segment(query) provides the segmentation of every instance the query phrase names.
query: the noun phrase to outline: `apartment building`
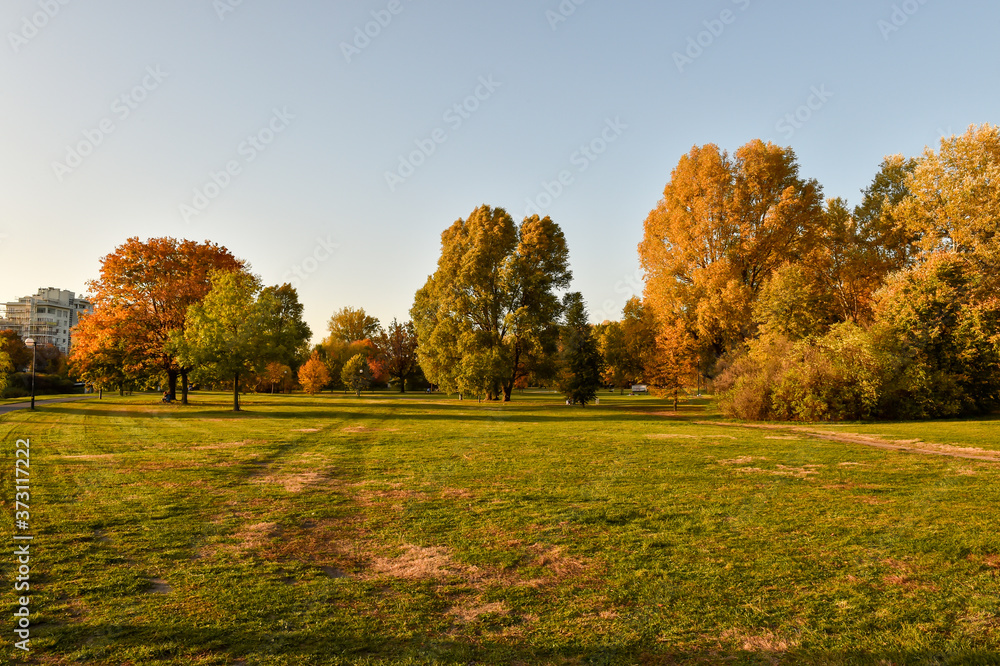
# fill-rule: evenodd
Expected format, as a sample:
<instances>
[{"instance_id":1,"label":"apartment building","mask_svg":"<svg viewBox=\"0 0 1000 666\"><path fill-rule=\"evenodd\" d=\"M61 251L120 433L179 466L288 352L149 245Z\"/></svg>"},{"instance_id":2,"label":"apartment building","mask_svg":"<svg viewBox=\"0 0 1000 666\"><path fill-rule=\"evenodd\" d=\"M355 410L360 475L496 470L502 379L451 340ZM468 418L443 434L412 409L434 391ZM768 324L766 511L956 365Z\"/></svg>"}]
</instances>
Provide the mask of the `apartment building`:
<instances>
[{"instance_id":1,"label":"apartment building","mask_svg":"<svg viewBox=\"0 0 1000 666\"><path fill-rule=\"evenodd\" d=\"M74 292L52 288L40 288L37 294L21 298L14 302L3 304L4 312L0 313L0 330L12 330L18 333L22 339L33 338L38 345L52 344L68 355L72 345L71 329L78 323L80 314L93 312L93 305L85 299L76 297Z\"/></svg>"}]
</instances>

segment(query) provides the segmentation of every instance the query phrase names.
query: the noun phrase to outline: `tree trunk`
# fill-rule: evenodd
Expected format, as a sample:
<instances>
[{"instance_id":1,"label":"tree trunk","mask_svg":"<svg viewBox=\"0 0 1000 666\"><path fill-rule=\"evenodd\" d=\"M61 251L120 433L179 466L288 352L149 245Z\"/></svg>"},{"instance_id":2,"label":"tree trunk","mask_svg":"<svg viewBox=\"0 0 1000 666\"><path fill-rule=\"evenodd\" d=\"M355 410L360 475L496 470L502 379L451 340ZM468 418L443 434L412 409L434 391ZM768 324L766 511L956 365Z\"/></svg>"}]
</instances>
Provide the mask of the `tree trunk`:
<instances>
[{"instance_id":1,"label":"tree trunk","mask_svg":"<svg viewBox=\"0 0 1000 666\"><path fill-rule=\"evenodd\" d=\"M237 412L241 411L239 401L239 373L237 372L234 376L234 392L233 396L234 400L234 406L233 411Z\"/></svg>"},{"instance_id":2,"label":"tree trunk","mask_svg":"<svg viewBox=\"0 0 1000 666\"><path fill-rule=\"evenodd\" d=\"M180 371L180 375L182 384L182 394L181 405L188 405L188 372L185 368Z\"/></svg>"},{"instance_id":3,"label":"tree trunk","mask_svg":"<svg viewBox=\"0 0 1000 666\"><path fill-rule=\"evenodd\" d=\"M119 393L120 397L124 397L125 393L124 392L124 383L119 383Z\"/></svg>"},{"instance_id":4,"label":"tree trunk","mask_svg":"<svg viewBox=\"0 0 1000 666\"><path fill-rule=\"evenodd\" d=\"M405 377L400 377L400 393L405 393Z\"/></svg>"},{"instance_id":5,"label":"tree trunk","mask_svg":"<svg viewBox=\"0 0 1000 666\"><path fill-rule=\"evenodd\" d=\"M168 377L168 392L169 396L172 401L176 401L176 396L177 380L178 374L176 370L171 369L167 371Z\"/></svg>"}]
</instances>

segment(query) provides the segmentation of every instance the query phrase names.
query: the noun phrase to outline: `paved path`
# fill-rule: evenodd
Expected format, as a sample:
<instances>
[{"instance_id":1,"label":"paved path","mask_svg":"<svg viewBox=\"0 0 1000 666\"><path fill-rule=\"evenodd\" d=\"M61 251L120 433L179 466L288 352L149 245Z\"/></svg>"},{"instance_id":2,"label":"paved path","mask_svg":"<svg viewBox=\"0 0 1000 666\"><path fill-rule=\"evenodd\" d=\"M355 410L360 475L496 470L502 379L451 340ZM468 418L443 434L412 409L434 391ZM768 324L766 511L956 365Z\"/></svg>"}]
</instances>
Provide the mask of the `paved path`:
<instances>
[{"instance_id":1,"label":"paved path","mask_svg":"<svg viewBox=\"0 0 1000 666\"><path fill-rule=\"evenodd\" d=\"M76 397L44 400L36 399L36 408L48 404L55 404L69 402L73 402L90 399L94 396L82 396ZM2 415L17 410L30 408L30 400L22 403L17 403L5 405L0 405L0 415Z\"/></svg>"}]
</instances>

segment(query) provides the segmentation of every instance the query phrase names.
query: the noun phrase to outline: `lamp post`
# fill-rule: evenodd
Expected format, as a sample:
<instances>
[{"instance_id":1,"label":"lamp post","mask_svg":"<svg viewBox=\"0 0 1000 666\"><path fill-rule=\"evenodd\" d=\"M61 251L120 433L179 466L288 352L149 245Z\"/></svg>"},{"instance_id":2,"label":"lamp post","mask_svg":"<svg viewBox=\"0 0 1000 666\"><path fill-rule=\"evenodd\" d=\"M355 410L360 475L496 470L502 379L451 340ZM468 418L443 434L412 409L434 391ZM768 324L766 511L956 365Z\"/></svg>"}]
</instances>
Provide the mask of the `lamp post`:
<instances>
[{"instance_id":1,"label":"lamp post","mask_svg":"<svg viewBox=\"0 0 1000 666\"><path fill-rule=\"evenodd\" d=\"M26 345L32 347L32 363L31 386L31 400L30 409L35 411L35 372L36 350L36 344L34 338L29 338L24 341Z\"/></svg>"}]
</instances>

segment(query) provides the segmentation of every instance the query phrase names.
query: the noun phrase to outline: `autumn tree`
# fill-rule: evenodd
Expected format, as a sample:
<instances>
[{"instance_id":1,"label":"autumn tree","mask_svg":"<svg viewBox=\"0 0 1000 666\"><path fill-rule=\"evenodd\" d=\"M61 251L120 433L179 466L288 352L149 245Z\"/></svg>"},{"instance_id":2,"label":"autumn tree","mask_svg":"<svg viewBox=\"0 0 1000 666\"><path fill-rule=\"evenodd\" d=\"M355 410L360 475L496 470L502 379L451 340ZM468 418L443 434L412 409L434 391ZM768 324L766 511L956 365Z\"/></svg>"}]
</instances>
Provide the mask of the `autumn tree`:
<instances>
[{"instance_id":1,"label":"autumn tree","mask_svg":"<svg viewBox=\"0 0 1000 666\"><path fill-rule=\"evenodd\" d=\"M603 361L588 320L586 309L581 295L575 292L566 295L564 299L565 315L565 324L561 329L560 351L561 369L559 380L559 389L572 403L585 407L589 402L593 402L601 385L601 378Z\"/></svg>"},{"instance_id":2,"label":"autumn tree","mask_svg":"<svg viewBox=\"0 0 1000 666\"><path fill-rule=\"evenodd\" d=\"M375 344L378 350L378 357L387 376L399 381L401 393L405 393L405 382L419 373L419 366L417 356L417 336L412 322L400 323L394 319L387 329L379 333L375 340Z\"/></svg>"},{"instance_id":3,"label":"autumn tree","mask_svg":"<svg viewBox=\"0 0 1000 666\"><path fill-rule=\"evenodd\" d=\"M210 277L211 289L202 301L189 308L183 333L178 331L173 338L172 350L185 365L203 365L212 376L233 380L233 411L240 411L239 395L241 378L264 367L268 361L274 360L281 350L275 346L275 331L282 306L273 290L262 290L259 278L244 272L229 272L217 271Z\"/></svg>"},{"instance_id":4,"label":"autumn tree","mask_svg":"<svg viewBox=\"0 0 1000 666\"><path fill-rule=\"evenodd\" d=\"M372 377L371 372L366 356L363 354L357 354L351 358L345 363L341 372L341 379L345 386L356 393L357 397L361 397L361 392L370 387Z\"/></svg>"},{"instance_id":5,"label":"autumn tree","mask_svg":"<svg viewBox=\"0 0 1000 666\"><path fill-rule=\"evenodd\" d=\"M127 326L127 322L120 319L122 312L103 308L92 313L82 316L74 331L72 354L70 361L72 375L102 391L107 388L116 387L120 394L124 394L125 385L137 377L129 370L141 367L141 360L129 356L137 350L128 346L127 340L122 330Z\"/></svg>"},{"instance_id":6,"label":"autumn tree","mask_svg":"<svg viewBox=\"0 0 1000 666\"><path fill-rule=\"evenodd\" d=\"M377 336L380 330L379 320L368 315L363 308L344 307L333 315L328 324L330 339L347 344L361 340L372 339Z\"/></svg>"},{"instance_id":7,"label":"autumn tree","mask_svg":"<svg viewBox=\"0 0 1000 666\"><path fill-rule=\"evenodd\" d=\"M318 351L314 351L307 362L298 370L298 379L304 390L312 396L318 393L330 382L330 376L326 366L320 357Z\"/></svg>"},{"instance_id":8,"label":"autumn tree","mask_svg":"<svg viewBox=\"0 0 1000 666\"><path fill-rule=\"evenodd\" d=\"M662 327L656 338L654 350L649 354L645 371L647 381L655 394L672 398L674 410L678 409L679 395L691 379L696 367L698 357L695 340L685 327L676 322Z\"/></svg>"},{"instance_id":9,"label":"autumn tree","mask_svg":"<svg viewBox=\"0 0 1000 666\"><path fill-rule=\"evenodd\" d=\"M866 259L874 273L885 277L910 265L917 252L921 231L899 214L898 205L910 195L910 181L918 160L894 154L885 158L871 184L864 190L862 203L854 209L853 216L858 238L862 239L868 251Z\"/></svg>"},{"instance_id":10,"label":"autumn tree","mask_svg":"<svg viewBox=\"0 0 1000 666\"><path fill-rule=\"evenodd\" d=\"M481 387L489 398L509 401L517 380L531 373L534 365L555 352L558 338L557 320L563 309L556 291L569 286L568 250L562 230L549 218L529 217L518 226L504 209L480 206L466 220L460 219L442 234L442 250L437 270L417 293L411 314L419 342L418 358L429 381L452 391L471 386Z\"/></svg>"},{"instance_id":11,"label":"autumn tree","mask_svg":"<svg viewBox=\"0 0 1000 666\"><path fill-rule=\"evenodd\" d=\"M100 334L103 329L98 324L112 326L115 339L122 341L127 351L123 358L129 365L123 369L127 375L162 373L166 374L170 395L175 398L178 376L182 381L182 404L187 402L187 376L192 366L180 362L170 346L172 336L184 330L188 307L201 301L211 288L209 275L215 270L240 271L244 265L225 248L210 242L200 243L170 238L158 238L141 241L137 238L131 238L101 260L100 278L89 282L96 311L103 314L89 327L82 327L74 336L74 358L79 362L86 349L100 349L106 346L81 344L81 337Z\"/></svg>"},{"instance_id":12,"label":"autumn tree","mask_svg":"<svg viewBox=\"0 0 1000 666\"><path fill-rule=\"evenodd\" d=\"M630 359L628 355L627 341L620 321L609 321L595 326L593 332L601 354L603 363L602 379L605 385L624 390L624 388L632 385L634 373L630 372Z\"/></svg>"},{"instance_id":13,"label":"autumn tree","mask_svg":"<svg viewBox=\"0 0 1000 666\"><path fill-rule=\"evenodd\" d=\"M283 393L286 390L291 371L290 367L278 361L272 361L268 363L259 377L260 381L270 387L270 391L273 396L276 386L280 386Z\"/></svg>"},{"instance_id":14,"label":"autumn tree","mask_svg":"<svg viewBox=\"0 0 1000 666\"><path fill-rule=\"evenodd\" d=\"M802 180L793 150L755 140L738 149L733 157L713 144L694 148L680 160L664 190L664 197L645 220L644 238L639 247L640 262L647 275L644 299L662 326L682 326L694 343L694 354L712 361L754 334L753 305L771 274L783 264L803 257L815 242L816 230L822 221L821 187L813 180Z\"/></svg>"},{"instance_id":15,"label":"autumn tree","mask_svg":"<svg viewBox=\"0 0 1000 666\"><path fill-rule=\"evenodd\" d=\"M952 251L965 255L984 270L996 273L1000 268L1000 188L997 184L997 174L1000 169L1000 127L988 125L970 127L964 135L942 139L937 152L927 148L907 183L911 192L891 211L909 227L919 232L921 249L925 252Z\"/></svg>"},{"instance_id":16,"label":"autumn tree","mask_svg":"<svg viewBox=\"0 0 1000 666\"><path fill-rule=\"evenodd\" d=\"M623 309L621 321L611 322L595 327L595 332L604 362L604 370L603 377L606 384L623 389L645 381L647 367L654 361L656 347L657 325L650 309L644 307L640 299L633 297L628 301Z\"/></svg>"},{"instance_id":17,"label":"autumn tree","mask_svg":"<svg viewBox=\"0 0 1000 666\"><path fill-rule=\"evenodd\" d=\"M370 364L378 355L377 347L372 340L368 339L346 343L328 336L316 349L327 368L335 388L350 388L341 383L341 375L343 367L350 359L359 354L363 355Z\"/></svg>"},{"instance_id":18,"label":"autumn tree","mask_svg":"<svg viewBox=\"0 0 1000 666\"><path fill-rule=\"evenodd\" d=\"M9 384L9 374L14 371L14 366L10 355L7 350L10 345L10 339L5 337L0 337L0 396L6 390Z\"/></svg>"},{"instance_id":19,"label":"autumn tree","mask_svg":"<svg viewBox=\"0 0 1000 666\"><path fill-rule=\"evenodd\" d=\"M21 371L27 368L31 362L32 355L30 349L24 342L20 335L16 331L8 330L0 331L0 348L5 349L14 372Z\"/></svg>"}]
</instances>

